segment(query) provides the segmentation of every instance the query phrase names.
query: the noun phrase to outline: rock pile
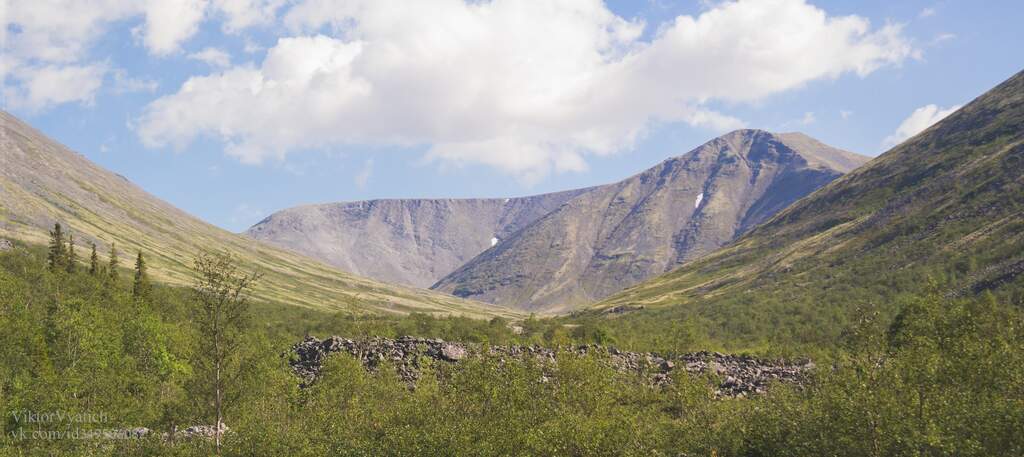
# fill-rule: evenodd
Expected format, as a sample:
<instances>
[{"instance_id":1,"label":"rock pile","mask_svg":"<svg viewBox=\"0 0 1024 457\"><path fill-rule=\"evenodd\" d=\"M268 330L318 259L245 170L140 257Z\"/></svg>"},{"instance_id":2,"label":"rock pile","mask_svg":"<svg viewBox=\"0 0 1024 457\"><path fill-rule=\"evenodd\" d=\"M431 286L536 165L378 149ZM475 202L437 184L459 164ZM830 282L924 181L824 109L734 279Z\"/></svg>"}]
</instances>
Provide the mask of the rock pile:
<instances>
[{"instance_id":1,"label":"rock pile","mask_svg":"<svg viewBox=\"0 0 1024 457\"><path fill-rule=\"evenodd\" d=\"M693 375L711 374L721 381L714 392L719 397L740 397L764 392L772 381L801 384L815 364L808 360L798 361L770 360L711 352L700 352L672 356L622 351L615 348L595 345L584 345L554 349L537 346L490 346L486 355L507 359L522 359L530 357L555 364L558 352L580 355L593 354L608 361L611 366L622 372L648 373L653 384L660 385L671 382L671 376L684 372ZM301 386L306 387L315 381L326 358L333 353L347 353L359 360L368 369L372 370L387 360L394 365L401 379L411 383L417 381L422 360L429 359L449 363L455 363L468 357L485 355L481 346L406 336L396 339L378 338L356 340L333 336L323 340L310 337L295 345L287 355L293 371L303 380Z\"/></svg>"}]
</instances>

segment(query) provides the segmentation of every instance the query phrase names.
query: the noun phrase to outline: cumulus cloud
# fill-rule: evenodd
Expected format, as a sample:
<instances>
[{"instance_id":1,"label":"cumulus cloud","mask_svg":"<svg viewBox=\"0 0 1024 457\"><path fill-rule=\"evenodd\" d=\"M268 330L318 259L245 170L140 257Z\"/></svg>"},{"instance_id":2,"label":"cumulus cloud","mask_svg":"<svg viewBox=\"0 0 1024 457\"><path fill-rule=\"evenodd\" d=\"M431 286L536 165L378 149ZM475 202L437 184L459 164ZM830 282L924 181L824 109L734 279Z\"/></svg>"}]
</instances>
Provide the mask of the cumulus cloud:
<instances>
[{"instance_id":1,"label":"cumulus cloud","mask_svg":"<svg viewBox=\"0 0 1024 457\"><path fill-rule=\"evenodd\" d=\"M147 49L155 55L165 55L179 51L181 43L192 36L198 29L199 24L203 19L207 4L206 0L157 0L144 3L145 23L133 32L141 36Z\"/></svg>"},{"instance_id":2,"label":"cumulus cloud","mask_svg":"<svg viewBox=\"0 0 1024 457\"><path fill-rule=\"evenodd\" d=\"M150 54L162 56L178 52L183 44L197 32L201 22L214 13L224 18L224 28L235 30L273 20L282 0L211 0L170 0L33 0L5 2L0 15L0 82L11 106L38 110L63 103L91 103L110 68L104 59L91 58L90 52L94 43L115 21L140 20L133 33ZM151 90L152 82L128 78L120 69L113 73L116 93L139 90Z\"/></svg>"},{"instance_id":3,"label":"cumulus cloud","mask_svg":"<svg viewBox=\"0 0 1024 457\"><path fill-rule=\"evenodd\" d=\"M961 108L962 105L955 105L946 109L943 109L934 104L929 104L915 110L910 116L903 120L894 133L886 137L883 141L883 148L887 149L897 145L921 132Z\"/></svg>"},{"instance_id":4,"label":"cumulus cloud","mask_svg":"<svg viewBox=\"0 0 1024 457\"><path fill-rule=\"evenodd\" d=\"M142 92L153 92L159 87L159 83L154 80L130 77L124 70L118 69L113 71L114 81L113 91L118 94Z\"/></svg>"},{"instance_id":5,"label":"cumulus cloud","mask_svg":"<svg viewBox=\"0 0 1024 457\"><path fill-rule=\"evenodd\" d=\"M96 91L102 84L107 68L104 64L82 65L65 64L61 65L23 66L12 69L9 76L23 82L18 85L5 86L3 92L4 98L9 106L37 111L62 103L77 102L88 105L93 103Z\"/></svg>"},{"instance_id":6,"label":"cumulus cloud","mask_svg":"<svg viewBox=\"0 0 1024 457\"><path fill-rule=\"evenodd\" d=\"M81 60L95 40L106 31L111 23L137 17L145 20L135 29L149 51L155 54L165 54L177 50L180 44L194 34L206 11L206 0L35 0L10 3L4 19L6 31L5 51L13 54L21 60L39 60L51 62L70 62Z\"/></svg>"},{"instance_id":7,"label":"cumulus cloud","mask_svg":"<svg viewBox=\"0 0 1024 457\"><path fill-rule=\"evenodd\" d=\"M216 68L222 68L230 66L231 62L231 58L229 54L219 49L211 47L208 47L198 52L192 53L188 55L188 59L198 60Z\"/></svg>"},{"instance_id":8,"label":"cumulus cloud","mask_svg":"<svg viewBox=\"0 0 1024 457\"><path fill-rule=\"evenodd\" d=\"M224 16L223 28L226 32L233 33L251 27L268 25L274 22L277 10L284 4L284 0L213 0L214 8Z\"/></svg>"},{"instance_id":9,"label":"cumulus cloud","mask_svg":"<svg viewBox=\"0 0 1024 457\"><path fill-rule=\"evenodd\" d=\"M448 164L483 163L534 181L552 171L586 170L586 156L610 154L630 148L652 123L685 123L719 132L743 126L741 121L708 108L715 102L744 103L850 72L862 76L917 55L896 24L874 28L859 16L834 17L802 0L746 0L716 3L697 16L680 16L661 26L650 41L640 39L646 24L614 15L600 0L559 1L531 0L456 1L306 0L289 9L282 20L295 36L280 39L259 65L238 65L215 74L190 78L179 91L150 103L137 125L140 137L147 146L183 146L204 134L224 141L227 152L245 162L256 163L302 149L357 143L427 146L426 158Z\"/></svg>"}]
</instances>

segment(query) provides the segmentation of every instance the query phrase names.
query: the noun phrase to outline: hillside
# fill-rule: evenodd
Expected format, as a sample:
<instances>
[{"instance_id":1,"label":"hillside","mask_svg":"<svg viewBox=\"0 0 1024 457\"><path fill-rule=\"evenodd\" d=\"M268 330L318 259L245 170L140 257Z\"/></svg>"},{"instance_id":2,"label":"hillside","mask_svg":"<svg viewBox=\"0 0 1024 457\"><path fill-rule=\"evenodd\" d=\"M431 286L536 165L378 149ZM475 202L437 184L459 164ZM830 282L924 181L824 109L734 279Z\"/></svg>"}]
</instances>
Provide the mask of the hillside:
<instances>
[{"instance_id":1,"label":"hillside","mask_svg":"<svg viewBox=\"0 0 1024 457\"><path fill-rule=\"evenodd\" d=\"M87 243L96 242L104 259L111 243L116 243L126 266L139 248L148 256L151 274L159 281L178 285L189 283L192 258L200 250L225 250L238 256L244 268L262 270L266 275L256 290L258 298L284 304L326 309L346 309L356 312L405 313L415 311L459 314L482 317L510 313L487 305L428 291L389 285L348 274L305 257L234 234L205 223L147 193L121 176L102 169L79 154L69 150L7 113L0 113L0 236L41 244L48 241L47 231L56 220L69 227L75 235L80 256L88 256Z\"/></svg>"},{"instance_id":2,"label":"hillside","mask_svg":"<svg viewBox=\"0 0 1024 457\"><path fill-rule=\"evenodd\" d=\"M898 298L933 288L947 296L970 296L989 291L1014 303L1021 303L1024 286L1024 95L1024 71L1016 75L923 132L790 207L724 249L613 296L595 306L599 309L623 306L645 306L649 311L633 313L636 319L663 319L669 316L691 315L707 320L708 327L731 335L772 334L804 341L835 341L837 324L847 321L857 306L873 306L890 315ZM651 313L649 307L666 309Z\"/></svg>"},{"instance_id":3,"label":"hillside","mask_svg":"<svg viewBox=\"0 0 1024 457\"><path fill-rule=\"evenodd\" d=\"M349 272L387 282L426 288L482 252L586 190L582 189L521 198L489 199L407 199L377 200L310 205L291 208L274 213L245 232L248 236L302 253Z\"/></svg>"},{"instance_id":4,"label":"hillside","mask_svg":"<svg viewBox=\"0 0 1024 457\"><path fill-rule=\"evenodd\" d=\"M622 289L665 272L686 261L708 254L787 206L868 160L864 157L836 149L798 133L776 134L758 130L739 130L713 140L684 155L667 160L650 169L620 182L597 187L576 197L439 281L433 289L514 308L544 311L565 311L596 301Z\"/></svg>"}]
</instances>

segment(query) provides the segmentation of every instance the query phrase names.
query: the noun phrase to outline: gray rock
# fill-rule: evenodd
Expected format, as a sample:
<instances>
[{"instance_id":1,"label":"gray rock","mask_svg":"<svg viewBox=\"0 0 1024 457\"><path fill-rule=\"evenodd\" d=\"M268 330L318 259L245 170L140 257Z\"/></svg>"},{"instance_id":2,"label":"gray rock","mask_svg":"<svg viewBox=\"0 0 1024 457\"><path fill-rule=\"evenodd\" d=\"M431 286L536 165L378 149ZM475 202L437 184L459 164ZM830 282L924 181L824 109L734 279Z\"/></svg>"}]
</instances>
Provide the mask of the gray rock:
<instances>
[{"instance_id":1,"label":"gray rock","mask_svg":"<svg viewBox=\"0 0 1024 457\"><path fill-rule=\"evenodd\" d=\"M455 361L462 360L466 355L466 350L461 346L448 343L450 344L446 344L442 347L441 354L442 358L449 361Z\"/></svg>"},{"instance_id":2,"label":"gray rock","mask_svg":"<svg viewBox=\"0 0 1024 457\"><path fill-rule=\"evenodd\" d=\"M791 204L866 162L868 158L833 148L798 133L777 134L758 130L738 130L713 140L681 156L671 158L635 176L579 194L509 238L503 238L497 248L487 250L438 281L432 288L463 297L526 310L565 312L599 300L717 249ZM620 306L606 312L618 314L634 310L632 306Z\"/></svg>"},{"instance_id":3,"label":"gray rock","mask_svg":"<svg viewBox=\"0 0 1024 457\"><path fill-rule=\"evenodd\" d=\"M307 387L315 382L326 358L335 353L346 353L358 359L369 370L374 370L384 361L392 361L401 380L413 385L419 379L422 360L430 359L442 363L457 363L470 357L495 357L504 363L533 357L545 364L555 364L559 353L581 356L595 356L620 372L649 373L652 385L665 385L672 382L672 377L685 373L696 375L709 372L724 379L715 390L716 396L737 397L763 393L771 382L779 382L799 385L804 381L806 373L814 369L809 361L790 363L783 360L763 360L752 357L703 352L669 356L659 354L622 351L613 347L606 348L598 345L584 345L555 349L536 346L490 346L485 354L483 346L404 336L397 339L375 338L363 340L353 340L334 336L323 340L310 337L295 345L286 355L295 374L302 378L301 387Z\"/></svg>"}]
</instances>

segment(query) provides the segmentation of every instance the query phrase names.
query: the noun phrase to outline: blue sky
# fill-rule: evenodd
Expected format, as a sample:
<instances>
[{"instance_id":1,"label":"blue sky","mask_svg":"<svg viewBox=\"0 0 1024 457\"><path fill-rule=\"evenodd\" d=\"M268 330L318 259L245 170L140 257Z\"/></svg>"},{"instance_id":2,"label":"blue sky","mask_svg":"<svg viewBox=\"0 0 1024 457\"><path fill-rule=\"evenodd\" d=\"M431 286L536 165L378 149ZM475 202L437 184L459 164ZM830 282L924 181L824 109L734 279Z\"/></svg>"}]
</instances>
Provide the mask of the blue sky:
<instances>
[{"instance_id":1,"label":"blue sky","mask_svg":"<svg viewBox=\"0 0 1024 457\"><path fill-rule=\"evenodd\" d=\"M106 0L14 2L6 14L3 59L4 109L150 192L207 221L233 231L243 230L275 210L306 203L397 197L497 197L539 193L617 181L739 126L778 131L801 131L834 146L873 156L1022 69L1024 9L1018 1L664 1L470 2L435 0L412 3L311 0L164 0L157 2Z\"/></svg>"}]
</instances>

